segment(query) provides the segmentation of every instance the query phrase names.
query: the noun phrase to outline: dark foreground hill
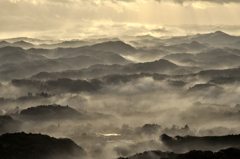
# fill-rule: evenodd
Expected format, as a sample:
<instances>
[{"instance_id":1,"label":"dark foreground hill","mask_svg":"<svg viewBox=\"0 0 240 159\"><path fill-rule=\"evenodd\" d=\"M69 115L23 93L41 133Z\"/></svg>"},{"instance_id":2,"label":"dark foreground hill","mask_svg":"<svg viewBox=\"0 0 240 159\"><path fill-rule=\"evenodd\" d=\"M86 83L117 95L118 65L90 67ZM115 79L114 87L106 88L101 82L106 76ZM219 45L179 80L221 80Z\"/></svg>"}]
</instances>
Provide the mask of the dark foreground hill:
<instances>
[{"instance_id":1,"label":"dark foreground hill","mask_svg":"<svg viewBox=\"0 0 240 159\"><path fill-rule=\"evenodd\" d=\"M240 135L236 135L216 136L204 136L200 137L196 136L187 136L181 137L183 136L177 136L174 138L171 137L165 134L164 134L160 136L160 138L164 145L168 147L171 150L175 152L186 152L192 150L204 150L219 151L217 150L233 147L240 147Z\"/></svg>"},{"instance_id":2,"label":"dark foreground hill","mask_svg":"<svg viewBox=\"0 0 240 159\"><path fill-rule=\"evenodd\" d=\"M79 146L71 140L69 139L58 139L51 137L47 135L37 134L28 134L21 132L23 133L5 134L1 136L0 137L0 159L72 159L79 158L79 159L83 158L86 154L86 152Z\"/></svg>"},{"instance_id":3,"label":"dark foreground hill","mask_svg":"<svg viewBox=\"0 0 240 159\"><path fill-rule=\"evenodd\" d=\"M20 121L16 120L15 121L12 117L5 115L1 116L0 117L0 134L6 133L9 132L15 132L19 130L21 126L22 123Z\"/></svg>"},{"instance_id":4,"label":"dark foreground hill","mask_svg":"<svg viewBox=\"0 0 240 159\"><path fill-rule=\"evenodd\" d=\"M184 154L176 154L172 152L151 151L149 151L142 153L137 154L130 157L124 158L118 158L121 159L239 159L240 153L240 149L234 148L229 148L227 149L221 150L217 152L207 151L202 151L194 150Z\"/></svg>"}]
</instances>

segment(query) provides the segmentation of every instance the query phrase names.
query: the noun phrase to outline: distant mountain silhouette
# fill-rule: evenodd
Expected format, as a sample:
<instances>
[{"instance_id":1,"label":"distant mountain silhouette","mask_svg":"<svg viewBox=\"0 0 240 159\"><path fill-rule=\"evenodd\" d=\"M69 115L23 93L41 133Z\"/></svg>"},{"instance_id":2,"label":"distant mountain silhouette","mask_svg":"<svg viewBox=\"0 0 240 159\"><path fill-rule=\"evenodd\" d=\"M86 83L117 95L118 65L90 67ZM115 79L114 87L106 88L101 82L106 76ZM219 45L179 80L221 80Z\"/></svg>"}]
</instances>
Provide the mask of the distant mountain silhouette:
<instances>
[{"instance_id":1,"label":"distant mountain silhouette","mask_svg":"<svg viewBox=\"0 0 240 159\"><path fill-rule=\"evenodd\" d=\"M23 118L28 118L45 121L45 120L58 119L74 119L79 118L82 114L74 109L70 107L66 106L56 105L40 105L42 106L33 107L25 109L20 112L20 116L25 117Z\"/></svg>"},{"instance_id":2,"label":"distant mountain silhouette","mask_svg":"<svg viewBox=\"0 0 240 159\"><path fill-rule=\"evenodd\" d=\"M0 56L0 64L2 65L8 63L20 63L28 61L41 60L47 59L47 58L41 55L28 54L22 51L14 51L14 52L3 54L5 55Z\"/></svg>"},{"instance_id":3,"label":"distant mountain silhouette","mask_svg":"<svg viewBox=\"0 0 240 159\"><path fill-rule=\"evenodd\" d=\"M196 41L208 43L213 44L225 44L234 42L239 40L240 38L240 37L230 35L225 33L221 31L217 31L213 33L199 35L194 38L192 38L192 40L196 40Z\"/></svg>"},{"instance_id":4,"label":"distant mountain silhouette","mask_svg":"<svg viewBox=\"0 0 240 159\"><path fill-rule=\"evenodd\" d=\"M102 80L107 84L113 84L126 83L131 81L136 80L140 78L147 77L151 77L155 80L159 80L159 81L163 80L168 77L170 76L164 74L160 74L154 73L155 74L145 73L141 73L139 74L131 74L123 75L115 74L109 75L102 77Z\"/></svg>"},{"instance_id":5,"label":"distant mountain silhouette","mask_svg":"<svg viewBox=\"0 0 240 159\"><path fill-rule=\"evenodd\" d=\"M217 62L217 63L221 64L221 66L229 67L231 68L235 67L239 67L240 57L240 56L232 54L228 55L225 55L216 57L213 61Z\"/></svg>"},{"instance_id":6,"label":"distant mountain silhouette","mask_svg":"<svg viewBox=\"0 0 240 159\"><path fill-rule=\"evenodd\" d=\"M176 61L180 61L179 62L186 59L195 59L195 55L188 53L174 53L176 54L172 54L164 56L163 59Z\"/></svg>"},{"instance_id":7,"label":"distant mountain silhouette","mask_svg":"<svg viewBox=\"0 0 240 159\"><path fill-rule=\"evenodd\" d=\"M160 38L158 38L148 34L144 35L134 36L124 36L121 38L129 42L129 44L131 44L133 46L139 48L137 49L147 46L155 46L163 43L164 40Z\"/></svg>"},{"instance_id":8,"label":"distant mountain silhouette","mask_svg":"<svg viewBox=\"0 0 240 159\"><path fill-rule=\"evenodd\" d=\"M207 70L201 71L197 74L195 75L201 76L199 77L211 79L215 77L239 77L240 75L240 68L232 68L234 69L230 69L216 70Z\"/></svg>"},{"instance_id":9,"label":"distant mountain silhouette","mask_svg":"<svg viewBox=\"0 0 240 159\"><path fill-rule=\"evenodd\" d=\"M43 81L27 79L13 79L11 82L14 86L19 87L25 88L27 87L28 89L37 90L43 92L49 92L53 94L58 93L69 93L88 92L92 92L97 91L101 88L102 84L102 82L101 81L96 79L88 80L74 80L67 78L59 78L59 79Z\"/></svg>"},{"instance_id":10,"label":"distant mountain silhouette","mask_svg":"<svg viewBox=\"0 0 240 159\"><path fill-rule=\"evenodd\" d=\"M110 42L106 42L97 44L91 46L92 49L104 51L117 53L121 54L126 55L132 54L136 52L136 49L132 47L132 46L121 41L108 41Z\"/></svg>"},{"instance_id":11,"label":"distant mountain silhouette","mask_svg":"<svg viewBox=\"0 0 240 159\"><path fill-rule=\"evenodd\" d=\"M34 45L28 42L26 42L22 40L23 41L18 41L11 44L11 46L20 47L25 48L29 48L34 47Z\"/></svg>"},{"instance_id":12,"label":"distant mountain silhouette","mask_svg":"<svg viewBox=\"0 0 240 159\"><path fill-rule=\"evenodd\" d=\"M96 58L82 55L78 56L69 58L61 58L55 59L58 61L69 65L74 68L78 69L91 66L96 64L105 63L104 61Z\"/></svg>"},{"instance_id":13,"label":"distant mountain silhouette","mask_svg":"<svg viewBox=\"0 0 240 159\"><path fill-rule=\"evenodd\" d=\"M10 46L12 44L6 41L0 41L0 47Z\"/></svg>"},{"instance_id":14,"label":"distant mountain silhouette","mask_svg":"<svg viewBox=\"0 0 240 159\"><path fill-rule=\"evenodd\" d=\"M25 78L32 75L36 74L36 72L48 71L49 72L54 72L72 69L72 67L66 64L59 62L55 60L51 60L47 59L48 60L41 60L29 61L21 63L15 64L5 64L1 66L0 67L0 79L5 80L7 80L15 78Z\"/></svg>"},{"instance_id":15,"label":"distant mountain silhouette","mask_svg":"<svg viewBox=\"0 0 240 159\"><path fill-rule=\"evenodd\" d=\"M40 72L36 74L32 76L31 75L31 79L45 80L54 79L62 78L62 75L60 75L64 73L63 72L59 73L61 72L58 73L44 72ZM78 75L77 77L79 78L80 77L79 74L83 73L82 72L76 73L78 71L73 71L69 72L71 71L65 71L68 73L65 73L69 75L64 77L74 78L74 74L75 74L75 77L77 73ZM75 72L75 73L71 73L74 72Z\"/></svg>"},{"instance_id":16,"label":"distant mountain silhouette","mask_svg":"<svg viewBox=\"0 0 240 159\"><path fill-rule=\"evenodd\" d=\"M84 67L88 67L93 64L90 63L101 64L124 64L129 63L131 62L127 60L123 57L116 53L112 52L99 50L95 50L90 46L83 46L85 47L71 48L60 48L49 50L51 49L38 49L32 48L25 51L34 54L42 55L49 58L59 60L57 59L61 59L62 63L64 61L66 61L68 65L71 60L73 61L72 66L74 62L76 65L81 65L82 68L84 63L88 65L84 66ZM86 57L89 57L89 64L87 64L88 60L87 60L83 62L84 59L86 59ZM77 60L73 58L77 58L80 60L78 64L76 62ZM84 58L82 59L81 60L81 55ZM91 62L91 60L93 60L96 62Z\"/></svg>"},{"instance_id":17,"label":"distant mountain silhouette","mask_svg":"<svg viewBox=\"0 0 240 159\"><path fill-rule=\"evenodd\" d=\"M40 48L47 48L49 49L60 48L58 47L63 48L72 48L70 47L74 48L83 46L88 45L92 44L91 43L91 42L79 40L74 40L70 41L64 41L60 43L52 44L41 44L35 47Z\"/></svg>"},{"instance_id":18,"label":"distant mountain silhouette","mask_svg":"<svg viewBox=\"0 0 240 159\"><path fill-rule=\"evenodd\" d=\"M14 38L3 39L1 39L6 41L12 43L19 41L23 41L31 43L53 43L56 41L50 40L44 40L35 38L22 37L18 37Z\"/></svg>"},{"instance_id":19,"label":"distant mountain silhouette","mask_svg":"<svg viewBox=\"0 0 240 159\"><path fill-rule=\"evenodd\" d=\"M206 60L212 58L216 58L214 57L220 56L229 55L229 52L225 50L221 49L214 49L204 52L196 54L196 57L201 60Z\"/></svg>"},{"instance_id":20,"label":"distant mountain silhouette","mask_svg":"<svg viewBox=\"0 0 240 159\"><path fill-rule=\"evenodd\" d=\"M197 51L199 51L207 48L207 46L196 41L192 41L189 45L188 43L186 44L184 43L180 45L183 45L181 46Z\"/></svg>"},{"instance_id":21,"label":"distant mountain silhouette","mask_svg":"<svg viewBox=\"0 0 240 159\"><path fill-rule=\"evenodd\" d=\"M160 44L159 48L165 50L176 53L187 52L189 52L189 49L186 48L181 46L182 45L176 45L162 46Z\"/></svg>"},{"instance_id":22,"label":"distant mountain silhouette","mask_svg":"<svg viewBox=\"0 0 240 159\"><path fill-rule=\"evenodd\" d=\"M195 60L199 62L207 62L218 63L220 67L224 68L229 67L235 67L239 66L240 56L239 56L235 54L231 53L224 49L211 49L211 50L204 52L203 52L196 54L196 56Z\"/></svg>"},{"instance_id":23,"label":"distant mountain silhouette","mask_svg":"<svg viewBox=\"0 0 240 159\"><path fill-rule=\"evenodd\" d=\"M196 54L185 53L181 53L169 54L161 58L178 62L185 64L187 64L191 66L200 67L203 69L211 69L220 68L218 69L229 67L237 67L239 66L240 56L235 52L231 52L233 51L228 49L212 48L214 49L209 49L206 51L201 52Z\"/></svg>"},{"instance_id":24,"label":"distant mountain silhouette","mask_svg":"<svg viewBox=\"0 0 240 159\"><path fill-rule=\"evenodd\" d=\"M141 39L155 39L155 37L149 34L145 34L147 35L140 35L136 36L136 38Z\"/></svg>"},{"instance_id":25,"label":"distant mountain silhouette","mask_svg":"<svg viewBox=\"0 0 240 159\"><path fill-rule=\"evenodd\" d=\"M90 46L90 48L83 47L83 48L76 49L76 50L68 54L63 56L63 58L70 57L76 57L81 55L86 56L88 56L101 60L104 65L104 63L109 64L125 64L130 63L130 62L120 55L116 53L112 52L107 52L99 50L93 50ZM99 64L101 64L100 62Z\"/></svg>"},{"instance_id":26,"label":"distant mountain silhouette","mask_svg":"<svg viewBox=\"0 0 240 159\"><path fill-rule=\"evenodd\" d=\"M235 41L230 45L233 47L240 49L240 40L239 41Z\"/></svg>"},{"instance_id":27,"label":"distant mountain silhouette","mask_svg":"<svg viewBox=\"0 0 240 159\"><path fill-rule=\"evenodd\" d=\"M216 31L216 32L204 34L189 35L187 36L173 37L166 40L166 41L170 43L174 43L179 44L179 42L183 42L188 43L194 41L201 43L207 43L211 45L221 46L225 46L232 45L232 44L238 42L236 41L240 41L240 37L238 36L233 36L225 33L221 31Z\"/></svg>"},{"instance_id":28,"label":"distant mountain silhouette","mask_svg":"<svg viewBox=\"0 0 240 159\"><path fill-rule=\"evenodd\" d=\"M27 53L39 55L42 55L47 57L51 57L53 55L51 55L53 51L53 50L48 49L36 48L31 48L24 51Z\"/></svg>"},{"instance_id":29,"label":"distant mountain silhouette","mask_svg":"<svg viewBox=\"0 0 240 159\"><path fill-rule=\"evenodd\" d=\"M188 42L188 41L185 43L183 43L171 45L166 45L168 46L161 44L156 46L156 48L161 48L159 49L165 50L176 53L187 52L198 52L204 50L208 48L208 46L204 44L202 44L196 41Z\"/></svg>"},{"instance_id":30,"label":"distant mountain silhouette","mask_svg":"<svg viewBox=\"0 0 240 159\"><path fill-rule=\"evenodd\" d=\"M111 65L101 65L99 64L91 66L91 67L79 70L70 70L62 72L48 73L40 73L33 76L32 77L32 78L37 79L48 79L52 77L63 78L61 77L76 78L93 78L100 77L112 74L116 74L116 73L120 74L139 73L166 73L177 72L177 70L181 68L175 64L163 59L161 59L156 61L143 63L137 63L135 64L133 63L125 65L115 65L117 64Z\"/></svg>"},{"instance_id":31,"label":"distant mountain silhouette","mask_svg":"<svg viewBox=\"0 0 240 159\"><path fill-rule=\"evenodd\" d=\"M228 84L236 84L240 82L240 77L215 77L208 82L208 83L213 84L223 85Z\"/></svg>"},{"instance_id":32,"label":"distant mountain silhouette","mask_svg":"<svg viewBox=\"0 0 240 159\"><path fill-rule=\"evenodd\" d=\"M19 51L20 52L24 52L24 49L20 48L22 47L17 47L8 46L0 48L0 56L8 53Z\"/></svg>"},{"instance_id":33,"label":"distant mountain silhouette","mask_svg":"<svg viewBox=\"0 0 240 159\"><path fill-rule=\"evenodd\" d=\"M153 61L154 62L139 63L131 65L130 65L124 69L130 68L132 70L130 71L143 72L158 72L172 70L177 68L179 67L175 64L163 59L159 59L161 60Z\"/></svg>"},{"instance_id":34,"label":"distant mountain silhouette","mask_svg":"<svg viewBox=\"0 0 240 159\"><path fill-rule=\"evenodd\" d=\"M160 59L164 56L172 53L166 50L151 48L140 48L142 49L138 49L137 51L138 52L134 54L134 59L137 59L139 61L144 61L142 62L147 61L145 62L149 61L152 61Z\"/></svg>"},{"instance_id":35,"label":"distant mountain silhouette","mask_svg":"<svg viewBox=\"0 0 240 159\"><path fill-rule=\"evenodd\" d=\"M213 90L221 92L223 89L223 88L214 84L210 84L208 83L206 84L197 84L192 87L190 87L188 91L192 92L197 91L207 91L209 89L215 89Z\"/></svg>"}]
</instances>

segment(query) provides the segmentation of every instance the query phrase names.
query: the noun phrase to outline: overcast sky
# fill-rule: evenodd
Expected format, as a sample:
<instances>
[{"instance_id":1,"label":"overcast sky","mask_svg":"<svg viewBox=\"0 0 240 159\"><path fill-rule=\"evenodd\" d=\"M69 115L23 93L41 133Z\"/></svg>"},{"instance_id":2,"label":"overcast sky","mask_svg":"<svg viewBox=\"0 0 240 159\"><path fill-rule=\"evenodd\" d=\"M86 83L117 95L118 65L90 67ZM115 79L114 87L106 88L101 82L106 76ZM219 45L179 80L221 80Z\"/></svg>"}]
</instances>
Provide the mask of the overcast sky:
<instances>
[{"instance_id":1,"label":"overcast sky","mask_svg":"<svg viewBox=\"0 0 240 159\"><path fill-rule=\"evenodd\" d=\"M172 33L191 33L199 31L224 30L233 33L240 33L240 0L202 0L198 1L194 0L0 0L0 34L1 38L22 36L38 37L73 38L81 38L93 35L101 35L116 36L123 35L152 34L162 36Z\"/></svg>"}]
</instances>

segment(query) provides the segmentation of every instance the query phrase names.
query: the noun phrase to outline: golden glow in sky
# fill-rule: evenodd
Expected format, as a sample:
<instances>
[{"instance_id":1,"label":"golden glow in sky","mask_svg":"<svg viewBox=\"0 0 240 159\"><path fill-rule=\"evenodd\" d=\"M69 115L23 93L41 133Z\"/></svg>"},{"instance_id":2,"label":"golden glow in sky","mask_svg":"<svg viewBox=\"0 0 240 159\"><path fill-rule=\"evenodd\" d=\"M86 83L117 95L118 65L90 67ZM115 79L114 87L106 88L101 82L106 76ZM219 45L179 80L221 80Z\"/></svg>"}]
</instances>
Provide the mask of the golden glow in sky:
<instances>
[{"instance_id":1,"label":"golden glow in sky","mask_svg":"<svg viewBox=\"0 0 240 159\"><path fill-rule=\"evenodd\" d=\"M138 34L151 33L151 29L162 29L164 26L164 30L151 34L156 34L163 35L179 31L187 33L196 32L199 27L201 32L204 27L206 31L213 30L215 27L238 33L238 29L240 24L240 3L236 0L214 0L216 1L204 0L199 1L191 0L107 0L23 0L0 0L0 36L4 37L23 36L38 36L42 35L63 37L67 38L92 35L96 34L101 35L107 35L112 36L120 34Z\"/></svg>"}]
</instances>

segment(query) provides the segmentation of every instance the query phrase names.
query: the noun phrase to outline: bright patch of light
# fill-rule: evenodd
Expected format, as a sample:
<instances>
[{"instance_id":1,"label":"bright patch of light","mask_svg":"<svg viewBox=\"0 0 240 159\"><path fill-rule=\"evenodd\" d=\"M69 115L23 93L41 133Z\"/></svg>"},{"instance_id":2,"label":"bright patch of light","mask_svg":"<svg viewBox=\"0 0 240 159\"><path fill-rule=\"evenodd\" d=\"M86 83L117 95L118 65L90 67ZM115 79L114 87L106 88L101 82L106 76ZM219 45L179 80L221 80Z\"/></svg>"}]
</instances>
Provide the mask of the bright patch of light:
<instances>
[{"instance_id":1,"label":"bright patch of light","mask_svg":"<svg viewBox=\"0 0 240 159\"><path fill-rule=\"evenodd\" d=\"M113 133L114 134L100 134L106 137L115 136L121 136L121 134L117 134Z\"/></svg>"}]
</instances>

